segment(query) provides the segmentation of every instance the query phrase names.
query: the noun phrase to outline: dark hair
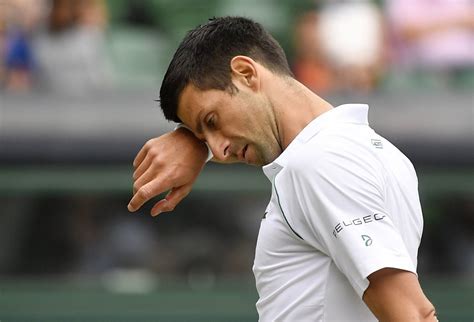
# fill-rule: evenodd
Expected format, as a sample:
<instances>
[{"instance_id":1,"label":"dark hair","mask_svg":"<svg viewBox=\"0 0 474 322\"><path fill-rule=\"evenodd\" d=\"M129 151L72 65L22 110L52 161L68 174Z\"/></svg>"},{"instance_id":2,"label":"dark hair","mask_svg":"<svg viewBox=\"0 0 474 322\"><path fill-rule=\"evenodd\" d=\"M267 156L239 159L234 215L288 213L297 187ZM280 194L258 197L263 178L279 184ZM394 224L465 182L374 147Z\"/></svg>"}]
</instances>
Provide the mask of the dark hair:
<instances>
[{"instance_id":1,"label":"dark hair","mask_svg":"<svg viewBox=\"0 0 474 322\"><path fill-rule=\"evenodd\" d=\"M277 74L292 76L284 51L275 39L259 24L249 19L241 17L221 17L211 19L205 24L199 26L188 32L176 51L171 61L162 83L160 91L160 97L161 107L166 119L181 122L177 115L177 111L180 95L184 88L190 83L202 90L212 89L227 90L232 93L236 89L231 80L231 73L230 62L232 58L238 55L248 56Z\"/></svg>"}]
</instances>

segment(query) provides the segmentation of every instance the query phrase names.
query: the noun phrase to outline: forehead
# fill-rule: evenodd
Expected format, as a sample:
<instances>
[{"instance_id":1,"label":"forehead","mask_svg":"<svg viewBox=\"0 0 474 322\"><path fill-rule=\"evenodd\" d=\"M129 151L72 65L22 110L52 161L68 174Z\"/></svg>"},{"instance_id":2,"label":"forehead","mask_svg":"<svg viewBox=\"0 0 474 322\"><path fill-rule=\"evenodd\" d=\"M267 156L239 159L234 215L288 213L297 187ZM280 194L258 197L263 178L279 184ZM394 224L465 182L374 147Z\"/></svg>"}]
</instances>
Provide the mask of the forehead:
<instances>
[{"instance_id":1,"label":"forehead","mask_svg":"<svg viewBox=\"0 0 474 322\"><path fill-rule=\"evenodd\" d=\"M192 84L188 84L182 91L179 98L178 103L177 114L182 122L189 126L194 124L189 121L195 119L203 107L202 103L204 98L203 96L203 92L201 91Z\"/></svg>"},{"instance_id":2,"label":"forehead","mask_svg":"<svg viewBox=\"0 0 474 322\"><path fill-rule=\"evenodd\" d=\"M199 114L213 108L217 107L225 95L225 92L221 90L201 90L192 84L188 84L181 93L178 103L177 113L181 121L192 128L196 125L195 123Z\"/></svg>"}]
</instances>

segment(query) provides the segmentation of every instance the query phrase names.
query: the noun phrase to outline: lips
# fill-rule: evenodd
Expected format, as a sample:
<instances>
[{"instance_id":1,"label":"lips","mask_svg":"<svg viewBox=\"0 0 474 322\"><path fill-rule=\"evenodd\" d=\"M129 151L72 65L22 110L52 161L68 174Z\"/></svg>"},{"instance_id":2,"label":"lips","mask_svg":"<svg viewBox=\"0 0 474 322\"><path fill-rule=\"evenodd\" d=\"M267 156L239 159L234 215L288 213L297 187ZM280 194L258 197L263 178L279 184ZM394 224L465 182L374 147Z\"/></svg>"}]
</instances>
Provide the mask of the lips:
<instances>
[{"instance_id":1,"label":"lips","mask_svg":"<svg viewBox=\"0 0 474 322\"><path fill-rule=\"evenodd\" d=\"M249 145L246 145L243 150L242 155L243 153L243 158L246 162L246 154L248 146Z\"/></svg>"}]
</instances>

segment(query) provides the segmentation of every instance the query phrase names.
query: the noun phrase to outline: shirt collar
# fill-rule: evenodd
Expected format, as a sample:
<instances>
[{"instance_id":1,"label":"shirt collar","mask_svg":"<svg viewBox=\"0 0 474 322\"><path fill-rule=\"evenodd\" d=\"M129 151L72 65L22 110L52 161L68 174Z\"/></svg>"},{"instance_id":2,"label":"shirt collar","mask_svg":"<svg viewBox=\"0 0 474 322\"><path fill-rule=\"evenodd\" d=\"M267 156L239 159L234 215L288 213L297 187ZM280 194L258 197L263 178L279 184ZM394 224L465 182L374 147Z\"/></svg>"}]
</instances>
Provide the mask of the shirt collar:
<instances>
[{"instance_id":1,"label":"shirt collar","mask_svg":"<svg viewBox=\"0 0 474 322\"><path fill-rule=\"evenodd\" d=\"M308 141L326 127L331 124L338 123L351 123L368 125L368 105L364 104L345 104L334 108L320 115L310 122L295 138L279 156L272 162L264 166L263 167L263 171L270 181L286 166L289 156L300 147L300 146Z\"/></svg>"}]
</instances>

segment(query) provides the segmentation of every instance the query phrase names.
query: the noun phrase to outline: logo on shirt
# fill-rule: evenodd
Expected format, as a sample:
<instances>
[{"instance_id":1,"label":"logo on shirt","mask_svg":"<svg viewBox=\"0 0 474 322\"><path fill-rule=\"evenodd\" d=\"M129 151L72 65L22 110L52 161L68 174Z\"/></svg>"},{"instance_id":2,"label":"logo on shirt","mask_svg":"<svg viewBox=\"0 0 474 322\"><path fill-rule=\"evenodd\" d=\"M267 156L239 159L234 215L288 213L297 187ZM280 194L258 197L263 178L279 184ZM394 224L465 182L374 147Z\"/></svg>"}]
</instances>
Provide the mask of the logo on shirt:
<instances>
[{"instance_id":1,"label":"logo on shirt","mask_svg":"<svg viewBox=\"0 0 474 322\"><path fill-rule=\"evenodd\" d=\"M381 140L377 139L371 139L371 143L374 147L379 149L383 149L383 144Z\"/></svg>"},{"instance_id":2,"label":"logo on shirt","mask_svg":"<svg viewBox=\"0 0 474 322\"><path fill-rule=\"evenodd\" d=\"M365 243L365 247L366 245L367 247L371 245L372 244L372 240L370 236L366 235L361 235L362 238Z\"/></svg>"},{"instance_id":3,"label":"logo on shirt","mask_svg":"<svg viewBox=\"0 0 474 322\"><path fill-rule=\"evenodd\" d=\"M339 223L336 224L333 230L333 234L335 238L338 238L338 236L343 230L348 229L355 226L370 224L370 223L382 220L386 217L386 215L375 213L375 214L357 218L354 219L349 221L343 221Z\"/></svg>"}]
</instances>

